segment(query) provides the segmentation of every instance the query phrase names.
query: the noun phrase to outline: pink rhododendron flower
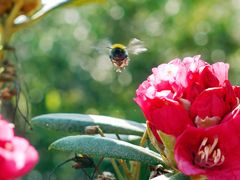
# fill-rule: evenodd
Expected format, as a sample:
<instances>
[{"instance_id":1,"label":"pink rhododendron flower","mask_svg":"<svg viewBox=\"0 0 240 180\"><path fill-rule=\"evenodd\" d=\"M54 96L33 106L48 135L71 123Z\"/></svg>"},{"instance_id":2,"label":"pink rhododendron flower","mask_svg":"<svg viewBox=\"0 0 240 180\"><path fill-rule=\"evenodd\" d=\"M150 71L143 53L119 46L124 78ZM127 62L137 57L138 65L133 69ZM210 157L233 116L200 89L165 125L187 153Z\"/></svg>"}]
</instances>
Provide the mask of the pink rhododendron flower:
<instances>
[{"instance_id":1,"label":"pink rhododendron flower","mask_svg":"<svg viewBox=\"0 0 240 180\"><path fill-rule=\"evenodd\" d=\"M240 167L238 157L240 157L238 153L240 146L240 112L239 108L240 86L232 86L228 79L228 73L229 65L221 62L216 63L211 65L200 59L200 56L186 57L182 60L176 59L166 64L159 65L157 68L153 68L153 73L141 84L136 92L136 96L135 100L142 110L147 120L147 123L157 140L162 144L158 131L160 131L168 135L172 135L176 140L176 145L173 144L176 164L180 171L187 175L193 176L198 175L203 175L208 177L208 179L233 179L237 176L240 176Z\"/></svg>"},{"instance_id":2,"label":"pink rhododendron flower","mask_svg":"<svg viewBox=\"0 0 240 180\"><path fill-rule=\"evenodd\" d=\"M3 180L11 180L15 179L24 175L34 167L38 161L38 154L36 150L32 147L26 139L20 137L14 136L13 125L6 122L1 116L0 119L0 179Z\"/></svg>"},{"instance_id":3,"label":"pink rhododendron flower","mask_svg":"<svg viewBox=\"0 0 240 180\"><path fill-rule=\"evenodd\" d=\"M240 108L239 106L231 113L225 117L227 123L222 123L217 126L214 126L210 128L199 128L191 127L186 129L183 133L177 140L175 147L175 158L179 168L184 174L189 175L206 175L209 180L228 179L238 179L240 174L240 165L239 161L240 153L239 148L240 150Z\"/></svg>"},{"instance_id":4,"label":"pink rhododendron flower","mask_svg":"<svg viewBox=\"0 0 240 180\"><path fill-rule=\"evenodd\" d=\"M157 68L153 68L153 74L148 77L148 79L141 84L136 92L136 96L135 100L143 111L149 125L153 129L160 130L176 137L181 134L184 129L188 126L193 126L196 118L198 114L194 114L196 110L192 108L192 112L196 117L192 118L190 115L189 109L192 104L196 104L201 102L201 98L194 102L197 97L204 91L209 88L221 87L225 86L226 83L229 65L219 62L211 65L200 59L199 55L194 57L189 57L185 58L181 61L180 59L176 59L167 64L160 64ZM216 101L211 101L214 103L219 103ZM216 120L216 116L212 120ZM225 91L223 90L215 90L218 91ZM212 116L207 117L212 118Z\"/></svg>"}]
</instances>

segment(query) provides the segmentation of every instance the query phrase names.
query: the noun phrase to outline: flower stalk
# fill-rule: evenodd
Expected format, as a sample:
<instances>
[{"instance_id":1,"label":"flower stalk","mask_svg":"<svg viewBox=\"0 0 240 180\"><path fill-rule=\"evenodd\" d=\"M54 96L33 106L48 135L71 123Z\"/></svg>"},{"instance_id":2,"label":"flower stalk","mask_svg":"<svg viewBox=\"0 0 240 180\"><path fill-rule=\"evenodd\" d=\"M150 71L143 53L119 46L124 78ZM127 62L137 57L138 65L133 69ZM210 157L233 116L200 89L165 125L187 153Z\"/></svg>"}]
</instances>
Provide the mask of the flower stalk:
<instances>
[{"instance_id":1,"label":"flower stalk","mask_svg":"<svg viewBox=\"0 0 240 180\"><path fill-rule=\"evenodd\" d=\"M130 172L127 164L126 161L125 161L121 159L120 158L119 162L122 167L125 174L127 180L131 180L131 172Z\"/></svg>"},{"instance_id":2,"label":"flower stalk","mask_svg":"<svg viewBox=\"0 0 240 180\"><path fill-rule=\"evenodd\" d=\"M133 166L132 171L133 172L132 175L132 180L138 180L139 178L141 166L140 162L135 162L137 161L133 162ZM143 147L146 142L146 141L148 137L148 135L147 130L146 130L143 135L140 141L140 144L139 145Z\"/></svg>"},{"instance_id":3,"label":"flower stalk","mask_svg":"<svg viewBox=\"0 0 240 180\"><path fill-rule=\"evenodd\" d=\"M19 13L21 8L22 8L24 1L22 0L18 0L17 2L16 0L10 14L9 15L6 20L5 27L5 43L4 45L8 43L14 31L13 28L14 30L14 21L16 17L17 17Z\"/></svg>"}]
</instances>

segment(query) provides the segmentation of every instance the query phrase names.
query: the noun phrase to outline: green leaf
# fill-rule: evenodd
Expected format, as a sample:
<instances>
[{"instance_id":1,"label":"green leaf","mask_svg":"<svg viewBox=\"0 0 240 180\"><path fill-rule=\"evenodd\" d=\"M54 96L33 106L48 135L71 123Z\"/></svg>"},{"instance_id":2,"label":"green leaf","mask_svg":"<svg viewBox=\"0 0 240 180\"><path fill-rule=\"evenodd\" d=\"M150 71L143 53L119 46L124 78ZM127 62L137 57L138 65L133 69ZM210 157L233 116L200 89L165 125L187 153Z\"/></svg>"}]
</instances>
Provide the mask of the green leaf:
<instances>
[{"instance_id":1,"label":"green leaf","mask_svg":"<svg viewBox=\"0 0 240 180\"><path fill-rule=\"evenodd\" d=\"M120 139L120 140L127 141L132 143L133 142L138 142L139 145L141 138L140 136L132 135L119 135ZM116 134L105 134L105 137L113 139L118 139L118 136L117 138Z\"/></svg>"},{"instance_id":2,"label":"green leaf","mask_svg":"<svg viewBox=\"0 0 240 180\"><path fill-rule=\"evenodd\" d=\"M176 138L173 136L166 134L161 131L158 131L158 133L164 145L164 152L170 164L168 164L172 167L176 167L176 164L174 156L174 147L176 142Z\"/></svg>"},{"instance_id":3,"label":"green leaf","mask_svg":"<svg viewBox=\"0 0 240 180\"><path fill-rule=\"evenodd\" d=\"M38 126L51 130L66 132L73 133L85 134L85 128L91 126L99 126L103 132L104 133L116 134L137 135L142 136L146 128L144 124L138 123L133 121L118 119L120 118L106 117L108 116L92 115L73 114L67 113L59 113L55 114L48 114L35 117L32 119L32 123L34 126Z\"/></svg>"},{"instance_id":4,"label":"green leaf","mask_svg":"<svg viewBox=\"0 0 240 180\"><path fill-rule=\"evenodd\" d=\"M151 130L151 129L147 123L147 132L150 140L153 146L160 154L164 155L163 149L164 149L163 145L158 142Z\"/></svg>"},{"instance_id":5,"label":"green leaf","mask_svg":"<svg viewBox=\"0 0 240 180\"><path fill-rule=\"evenodd\" d=\"M156 153L152 151L142 147L128 143L123 141L111 139L103 137L98 137L86 135L79 135L75 136L70 136L62 138L54 142L50 145L49 149L54 149L62 151L72 152L89 155L90 156L103 157L121 159L129 160L140 161L144 163L153 165L158 164L162 164L162 160L160 156Z\"/></svg>"},{"instance_id":6,"label":"green leaf","mask_svg":"<svg viewBox=\"0 0 240 180\"><path fill-rule=\"evenodd\" d=\"M65 2L64 1L62 5L70 7L76 6L80 6L84 4L93 3L99 3L106 2L106 0L64 0Z\"/></svg>"}]
</instances>

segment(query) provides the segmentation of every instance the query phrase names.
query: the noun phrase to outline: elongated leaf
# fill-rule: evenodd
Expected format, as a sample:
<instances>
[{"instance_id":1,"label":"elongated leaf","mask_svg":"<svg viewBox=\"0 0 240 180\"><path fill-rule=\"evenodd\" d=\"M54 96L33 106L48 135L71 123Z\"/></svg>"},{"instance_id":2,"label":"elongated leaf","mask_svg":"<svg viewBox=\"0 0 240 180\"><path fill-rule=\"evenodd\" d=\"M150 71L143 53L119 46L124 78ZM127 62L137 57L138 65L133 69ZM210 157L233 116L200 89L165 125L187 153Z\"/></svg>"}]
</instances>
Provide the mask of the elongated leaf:
<instances>
[{"instance_id":1,"label":"elongated leaf","mask_svg":"<svg viewBox=\"0 0 240 180\"><path fill-rule=\"evenodd\" d=\"M79 6L86 4L93 3L102 3L107 1L105 0L64 0L64 3L63 1L62 6L70 7Z\"/></svg>"},{"instance_id":2,"label":"elongated leaf","mask_svg":"<svg viewBox=\"0 0 240 180\"><path fill-rule=\"evenodd\" d=\"M189 180L191 179L187 176L183 174L179 173L177 174L176 174L170 177L170 180Z\"/></svg>"},{"instance_id":3,"label":"elongated leaf","mask_svg":"<svg viewBox=\"0 0 240 180\"><path fill-rule=\"evenodd\" d=\"M152 179L153 180L189 180L191 179L187 176L183 174L179 173L175 174L166 174L158 176Z\"/></svg>"},{"instance_id":4,"label":"elongated leaf","mask_svg":"<svg viewBox=\"0 0 240 180\"><path fill-rule=\"evenodd\" d=\"M133 143L134 142L138 143L139 145L141 138L140 136L132 135L119 135L120 139L121 140ZM114 139L118 139L119 138L115 135L117 134L106 134L104 135L108 138ZM96 136L100 137L100 135L96 135Z\"/></svg>"},{"instance_id":5,"label":"elongated leaf","mask_svg":"<svg viewBox=\"0 0 240 180\"><path fill-rule=\"evenodd\" d=\"M38 12L34 15L33 15L31 19L35 19L40 17L45 14L51 11L60 7L61 7L68 6L66 7L73 6L80 6L86 4L100 2L104 2L104 0L54 0L50 1L48 0Z\"/></svg>"},{"instance_id":6,"label":"elongated leaf","mask_svg":"<svg viewBox=\"0 0 240 180\"><path fill-rule=\"evenodd\" d=\"M33 125L40 126L47 129L52 130L73 133L85 134L85 128L89 126L94 126L98 125L102 130L104 133L119 134L134 135L138 135L142 136L146 128L144 124L138 123L133 121L118 119L120 118L106 117L108 116L92 115L73 114L63 113L59 113L55 114L49 114L38 116L33 118L32 123Z\"/></svg>"},{"instance_id":7,"label":"elongated leaf","mask_svg":"<svg viewBox=\"0 0 240 180\"><path fill-rule=\"evenodd\" d=\"M156 153L152 151L139 146L134 145L123 141L111 139L103 137L98 137L86 135L78 135L76 136L70 136L62 138L54 142L50 145L49 149L54 149L63 151L72 152L89 155L92 156L112 158L129 160L140 161L147 164L153 164L153 165L162 163L162 160L160 156Z\"/></svg>"},{"instance_id":8,"label":"elongated leaf","mask_svg":"<svg viewBox=\"0 0 240 180\"><path fill-rule=\"evenodd\" d=\"M18 25L25 23L28 23L32 21L35 21L46 15L50 12L58 8L63 7L67 7L80 6L91 3L98 3L105 2L105 0L43 0L42 2L43 4L41 8L35 14L30 17L24 17L22 16L16 19L15 24Z\"/></svg>"}]
</instances>

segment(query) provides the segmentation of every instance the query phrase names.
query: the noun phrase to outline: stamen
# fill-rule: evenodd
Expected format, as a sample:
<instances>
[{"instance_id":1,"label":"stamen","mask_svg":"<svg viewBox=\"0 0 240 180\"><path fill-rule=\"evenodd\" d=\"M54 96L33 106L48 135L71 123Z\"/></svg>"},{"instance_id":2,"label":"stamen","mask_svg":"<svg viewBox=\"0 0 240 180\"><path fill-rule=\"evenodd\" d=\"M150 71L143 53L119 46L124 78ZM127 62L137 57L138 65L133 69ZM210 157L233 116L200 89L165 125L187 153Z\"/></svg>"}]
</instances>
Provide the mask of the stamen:
<instances>
[{"instance_id":1,"label":"stamen","mask_svg":"<svg viewBox=\"0 0 240 180\"><path fill-rule=\"evenodd\" d=\"M220 148L217 148L218 140L218 138L214 138L214 140L212 144L207 144L208 140L208 139L206 136L201 143L199 147L198 151L195 157L194 158L195 163L199 166L203 168L210 168L221 165L224 162L225 158L223 154L222 153Z\"/></svg>"},{"instance_id":2,"label":"stamen","mask_svg":"<svg viewBox=\"0 0 240 180\"><path fill-rule=\"evenodd\" d=\"M208 139L209 138L205 137L202 142L199 148L199 150L202 149L203 146L205 146L208 140Z\"/></svg>"},{"instance_id":3,"label":"stamen","mask_svg":"<svg viewBox=\"0 0 240 180\"><path fill-rule=\"evenodd\" d=\"M224 162L225 158L223 155L221 158L221 164Z\"/></svg>"},{"instance_id":4,"label":"stamen","mask_svg":"<svg viewBox=\"0 0 240 180\"><path fill-rule=\"evenodd\" d=\"M221 157L221 153L220 149L215 150L217 151L213 151L218 153L215 153L215 156L213 155L215 165L217 163L218 163Z\"/></svg>"},{"instance_id":5,"label":"stamen","mask_svg":"<svg viewBox=\"0 0 240 180\"><path fill-rule=\"evenodd\" d=\"M214 151L213 153L213 157L217 156L217 151Z\"/></svg>"},{"instance_id":6,"label":"stamen","mask_svg":"<svg viewBox=\"0 0 240 180\"><path fill-rule=\"evenodd\" d=\"M214 138L214 141L212 146L210 146L211 148L209 152L211 155L212 152L215 148L218 142L218 138Z\"/></svg>"},{"instance_id":7,"label":"stamen","mask_svg":"<svg viewBox=\"0 0 240 180\"><path fill-rule=\"evenodd\" d=\"M205 157L205 161L209 160L208 159L209 152L209 148L210 147L206 146L204 148Z\"/></svg>"},{"instance_id":8,"label":"stamen","mask_svg":"<svg viewBox=\"0 0 240 180\"><path fill-rule=\"evenodd\" d=\"M240 101L238 97L236 97L237 103L238 106L240 103Z\"/></svg>"}]
</instances>

